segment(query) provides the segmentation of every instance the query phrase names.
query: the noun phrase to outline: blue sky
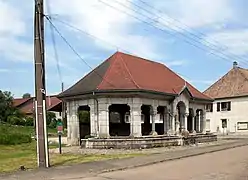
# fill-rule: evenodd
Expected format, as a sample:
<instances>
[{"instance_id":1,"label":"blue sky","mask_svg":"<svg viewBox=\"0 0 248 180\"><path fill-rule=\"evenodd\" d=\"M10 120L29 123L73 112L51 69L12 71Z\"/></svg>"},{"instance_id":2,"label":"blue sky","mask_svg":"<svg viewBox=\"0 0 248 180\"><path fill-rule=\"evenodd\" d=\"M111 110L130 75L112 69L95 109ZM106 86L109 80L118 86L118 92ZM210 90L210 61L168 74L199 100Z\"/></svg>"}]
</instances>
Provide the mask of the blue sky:
<instances>
[{"instance_id":1,"label":"blue sky","mask_svg":"<svg viewBox=\"0 0 248 180\"><path fill-rule=\"evenodd\" d=\"M248 1L244 0L165 0L144 1L157 9L152 9L138 0L70 0L51 0L49 5L54 24L87 63L93 68L118 50L131 53L139 56L163 63L182 76L201 91L205 89L232 68L232 62L236 59L241 67L248 68L248 24L246 20ZM25 0L25 4L19 4L19 0L0 0L0 89L11 91L16 98L27 92L33 94L34 90L33 40L33 0ZM55 35L62 78L66 88L76 82L92 69L87 66L75 55L59 36ZM61 84L54 55L49 24L46 22L46 64L47 90L48 94L55 94L60 92ZM60 23L61 20L99 38L94 38ZM158 28L152 27L132 17L134 16ZM134 4L138 5L148 10L139 9ZM226 56L224 60L218 56ZM114 7L108 7L106 3ZM187 38L192 34L191 39ZM197 48L192 43L199 47Z\"/></svg>"}]
</instances>

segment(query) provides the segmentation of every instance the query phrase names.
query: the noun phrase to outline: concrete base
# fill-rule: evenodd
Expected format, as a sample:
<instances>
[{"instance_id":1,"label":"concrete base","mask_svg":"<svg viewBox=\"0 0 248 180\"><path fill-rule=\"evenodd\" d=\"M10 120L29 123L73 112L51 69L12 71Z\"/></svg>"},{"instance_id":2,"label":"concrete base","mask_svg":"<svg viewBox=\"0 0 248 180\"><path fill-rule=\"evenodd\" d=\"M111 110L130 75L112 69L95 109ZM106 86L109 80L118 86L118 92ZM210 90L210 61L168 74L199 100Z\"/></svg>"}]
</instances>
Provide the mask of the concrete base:
<instances>
[{"instance_id":1,"label":"concrete base","mask_svg":"<svg viewBox=\"0 0 248 180\"><path fill-rule=\"evenodd\" d=\"M197 143L201 143L215 141L217 140L217 136L212 134L198 134L196 135L189 135L188 137L172 136L166 136L162 135L154 136L144 136L135 138L125 137L111 137L107 139L98 139L94 138L86 139L81 140L81 145L83 148L102 149L111 149L109 148L118 149L135 149L146 148L163 147L174 146L178 146Z\"/></svg>"}]
</instances>

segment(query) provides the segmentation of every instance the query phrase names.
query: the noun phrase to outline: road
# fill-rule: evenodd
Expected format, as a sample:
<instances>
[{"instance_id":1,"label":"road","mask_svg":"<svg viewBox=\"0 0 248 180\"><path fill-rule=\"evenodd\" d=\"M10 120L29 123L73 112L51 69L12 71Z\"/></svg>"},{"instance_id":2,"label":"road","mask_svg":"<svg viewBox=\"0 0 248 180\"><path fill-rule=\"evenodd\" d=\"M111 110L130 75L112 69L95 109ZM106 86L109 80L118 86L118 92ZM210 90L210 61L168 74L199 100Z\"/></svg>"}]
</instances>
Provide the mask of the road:
<instances>
[{"instance_id":1,"label":"road","mask_svg":"<svg viewBox=\"0 0 248 180\"><path fill-rule=\"evenodd\" d=\"M85 180L110 180L108 179L117 180L248 180L248 146L247 146L221 151L183 159L171 161L133 169L129 169L122 171L118 171L101 174L94 177L79 178Z\"/></svg>"}]
</instances>

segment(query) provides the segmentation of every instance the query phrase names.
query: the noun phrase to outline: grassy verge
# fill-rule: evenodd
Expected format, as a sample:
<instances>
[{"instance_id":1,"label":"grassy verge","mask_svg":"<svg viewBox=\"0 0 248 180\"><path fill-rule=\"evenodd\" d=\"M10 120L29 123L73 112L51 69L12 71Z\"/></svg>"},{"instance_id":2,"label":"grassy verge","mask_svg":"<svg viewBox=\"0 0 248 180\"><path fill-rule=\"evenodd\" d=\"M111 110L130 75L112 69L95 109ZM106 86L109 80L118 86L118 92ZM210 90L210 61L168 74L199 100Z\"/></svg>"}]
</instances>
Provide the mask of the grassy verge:
<instances>
[{"instance_id":1,"label":"grassy verge","mask_svg":"<svg viewBox=\"0 0 248 180\"><path fill-rule=\"evenodd\" d=\"M4 130L21 134L32 135L34 135L35 131L34 127L30 126L17 126L6 124L0 124L0 133ZM57 135L57 129L55 128L49 128L47 129L49 136L54 137L58 136ZM67 136L66 132L62 134L64 135L62 136Z\"/></svg>"},{"instance_id":2,"label":"grassy verge","mask_svg":"<svg viewBox=\"0 0 248 180\"><path fill-rule=\"evenodd\" d=\"M29 144L17 145L8 146L4 145L0 145L0 173L11 172L18 170L22 165L26 167L24 168L30 169L34 169L37 167L36 156L36 143L34 140L33 142ZM85 155L77 154L79 155L71 154L50 154L50 162L51 166L66 165L77 164L85 162L97 161L111 159L124 158L137 156L142 155L138 153L136 154L125 154L93 155ZM58 147L54 144L49 147L52 148L56 148Z\"/></svg>"}]
</instances>

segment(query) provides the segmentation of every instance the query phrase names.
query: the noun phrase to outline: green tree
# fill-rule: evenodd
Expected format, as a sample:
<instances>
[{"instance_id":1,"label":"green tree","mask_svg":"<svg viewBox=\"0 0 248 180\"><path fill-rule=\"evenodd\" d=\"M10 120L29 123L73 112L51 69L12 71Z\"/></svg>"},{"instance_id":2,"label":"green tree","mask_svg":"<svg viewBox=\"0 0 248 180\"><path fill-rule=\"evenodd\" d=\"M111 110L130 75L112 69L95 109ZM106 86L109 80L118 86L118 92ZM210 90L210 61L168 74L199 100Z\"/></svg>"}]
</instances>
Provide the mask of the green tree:
<instances>
[{"instance_id":1,"label":"green tree","mask_svg":"<svg viewBox=\"0 0 248 180\"><path fill-rule=\"evenodd\" d=\"M46 115L47 125L49 125L55 121L56 123L56 114L52 112L50 112L48 111Z\"/></svg>"},{"instance_id":2,"label":"green tree","mask_svg":"<svg viewBox=\"0 0 248 180\"><path fill-rule=\"evenodd\" d=\"M0 121L8 122L7 121L8 116L12 115L16 110L12 105L13 101L13 97L11 93L12 92L5 91L1 91L0 89Z\"/></svg>"},{"instance_id":3,"label":"green tree","mask_svg":"<svg viewBox=\"0 0 248 180\"><path fill-rule=\"evenodd\" d=\"M25 98L30 98L31 96L31 94L29 93L25 93L25 95L24 93L22 97Z\"/></svg>"}]
</instances>

